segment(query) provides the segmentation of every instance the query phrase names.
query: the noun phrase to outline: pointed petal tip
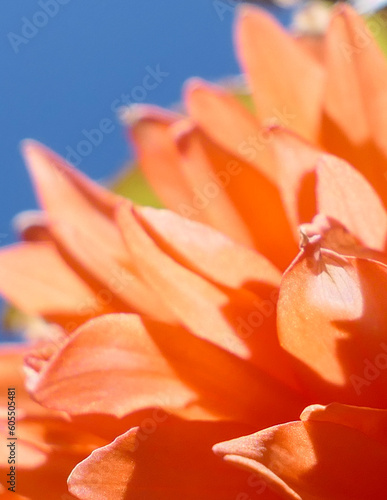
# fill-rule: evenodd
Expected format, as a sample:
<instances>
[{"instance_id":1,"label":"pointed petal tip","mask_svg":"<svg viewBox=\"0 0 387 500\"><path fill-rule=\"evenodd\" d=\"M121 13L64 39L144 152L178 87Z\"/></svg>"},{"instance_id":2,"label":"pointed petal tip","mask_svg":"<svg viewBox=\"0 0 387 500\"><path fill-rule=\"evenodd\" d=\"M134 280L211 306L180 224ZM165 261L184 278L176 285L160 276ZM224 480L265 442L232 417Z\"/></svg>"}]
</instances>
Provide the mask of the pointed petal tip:
<instances>
[{"instance_id":1,"label":"pointed petal tip","mask_svg":"<svg viewBox=\"0 0 387 500\"><path fill-rule=\"evenodd\" d=\"M223 87L215 83L209 82L198 77L192 77L187 80L184 84L183 89L183 94L185 98L189 98L193 94L204 91L205 92L211 91L214 92L222 91Z\"/></svg>"},{"instance_id":2,"label":"pointed petal tip","mask_svg":"<svg viewBox=\"0 0 387 500\"><path fill-rule=\"evenodd\" d=\"M124 106L119 108L118 112L121 123L131 129L135 129L138 125L148 121L168 123L166 124L172 123L181 117L179 114L172 111L165 110L155 105L145 104L133 104L130 106Z\"/></svg>"},{"instance_id":3,"label":"pointed petal tip","mask_svg":"<svg viewBox=\"0 0 387 500\"><path fill-rule=\"evenodd\" d=\"M271 13L264 9L258 6L245 3L241 3L236 6L235 11L235 24L237 29L243 29L244 25L250 22L264 22L270 20L278 25L278 22Z\"/></svg>"},{"instance_id":4,"label":"pointed petal tip","mask_svg":"<svg viewBox=\"0 0 387 500\"><path fill-rule=\"evenodd\" d=\"M248 18L252 15L256 15L261 12L262 12L262 9L258 8L258 7L242 3L238 5L237 5L235 10L237 23L240 19L242 21Z\"/></svg>"},{"instance_id":5,"label":"pointed petal tip","mask_svg":"<svg viewBox=\"0 0 387 500\"><path fill-rule=\"evenodd\" d=\"M207 99L211 99L215 96L220 97L227 93L225 89L217 84L208 82L197 77L193 77L186 81L183 88L183 93L184 101L190 115L192 115L195 119L195 114L193 111L192 106L201 106L205 109L207 105Z\"/></svg>"},{"instance_id":6,"label":"pointed petal tip","mask_svg":"<svg viewBox=\"0 0 387 500\"><path fill-rule=\"evenodd\" d=\"M46 220L46 217L43 211L37 210L27 210L17 214L13 217L11 222L13 227L17 234L23 234L29 227L43 224Z\"/></svg>"},{"instance_id":7,"label":"pointed petal tip","mask_svg":"<svg viewBox=\"0 0 387 500\"><path fill-rule=\"evenodd\" d=\"M24 139L20 144L22 156L23 156L27 169L31 177L33 178L38 175L40 175L45 171L57 168L56 162L59 160L59 157L55 152L40 142L33 139ZM60 161L66 161L60 157Z\"/></svg>"},{"instance_id":8,"label":"pointed petal tip","mask_svg":"<svg viewBox=\"0 0 387 500\"><path fill-rule=\"evenodd\" d=\"M43 144L38 141L34 139L28 138L24 138L26 139L21 140L19 144L20 149L23 156L26 158L32 154L39 154L42 149L44 148Z\"/></svg>"},{"instance_id":9,"label":"pointed petal tip","mask_svg":"<svg viewBox=\"0 0 387 500\"><path fill-rule=\"evenodd\" d=\"M222 442L218 443L216 443L212 448L213 453L217 456L221 458L222 458L227 454L225 450L224 449L224 443Z\"/></svg>"},{"instance_id":10,"label":"pointed petal tip","mask_svg":"<svg viewBox=\"0 0 387 500\"><path fill-rule=\"evenodd\" d=\"M129 106L123 106L118 109L118 115L121 122L125 125L130 127L134 127L138 122L147 118L154 113L150 106L141 104L133 104Z\"/></svg>"},{"instance_id":11,"label":"pointed petal tip","mask_svg":"<svg viewBox=\"0 0 387 500\"><path fill-rule=\"evenodd\" d=\"M337 16L344 15L342 16L347 15L355 12L355 11L352 6L343 2L339 2L332 8L331 13L332 13L332 17Z\"/></svg>"},{"instance_id":12,"label":"pointed petal tip","mask_svg":"<svg viewBox=\"0 0 387 500\"><path fill-rule=\"evenodd\" d=\"M332 25L336 19L341 19L348 23L347 26L352 24L356 22L356 18L361 18L360 14L354 9L352 5L343 2L339 2L331 9L330 16L330 21Z\"/></svg>"},{"instance_id":13,"label":"pointed petal tip","mask_svg":"<svg viewBox=\"0 0 387 500\"><path fill-rule=\"evenodd\" d=\"M300 420L302 421L306 421L310 420L313 414L318 411L324 411L326 407L322 405L318 404L314 404L305 408L302 412L300 416Z\"/></svg>"},{"instance_id":14,"label":"pointed petal tip","mask_svg":"<svg viewBox=\"0 0 387 500\"><path fill-rule=\"evenodd\" d=\"M199 90L200 90L207 85L209 84L202 79L198 77L193 77L186 80L186 81L183 86L183 94L184 96L188 96L193 93Z\"/></svg>"}]
</instances>

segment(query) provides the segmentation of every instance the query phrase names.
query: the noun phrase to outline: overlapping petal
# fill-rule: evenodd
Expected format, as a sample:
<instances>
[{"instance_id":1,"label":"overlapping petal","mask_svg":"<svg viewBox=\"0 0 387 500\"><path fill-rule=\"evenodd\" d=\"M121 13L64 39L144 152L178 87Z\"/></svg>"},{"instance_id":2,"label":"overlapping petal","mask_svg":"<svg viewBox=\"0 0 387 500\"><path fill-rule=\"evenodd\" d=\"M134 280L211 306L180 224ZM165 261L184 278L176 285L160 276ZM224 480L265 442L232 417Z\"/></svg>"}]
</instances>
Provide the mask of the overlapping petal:
<instances>
[{"instance_id":1,"label":"overlapping petal","mask_svg":"<svg viewBox=\"0 0 387 500\"><path fill-rule=\"evenodd\" d=\"M124 204L119 209L118 218L129 250L144 280L160 297L163 302L193 334L225 349L244 359L249 360L268 373L293 387L297 387L288 368L289 361L279 345L275 330L276 290L271 282L264 282L266 276L262 275L261 281L256 278L250 285L251 290L231 289L217 286L201 277L177 262L169 253L168 249L160 248L140 223L135 210ZM271 354L280 361L281 367L274 367L270 361Z\"/></svg>"},{"instance_id":2,"label":"overlapping petal","mask_svg":"<svg viewBox=\"0 0 387 500\"><path fill-rule=\"evenodd\" d=\"M224 436L241 432L243 428L233 423L185 422L170 416L165 422L150 422L147 431L135 428L120 436L112 443L98 450L75 468L69 479L69 490L80 499L107 500L139 499L144 500L165 500L173 498L183 498L188 500L207 499L233 500L237 498L252 498L257 495L265 500L275 500L279 497L268 490L265 483L256 480L255 476L238 470L234 470L211 453L211 445Z\"/></svg>"},{"instance_id":3,"label":"overlapping petal","mask_svg":"<svg viewBox=\"0 0 387 500\"><path fill-rule=\"evenodd\" d=\"M387 238L387 213L378 195L359 172L342 160L331 156L326 156L320 159L317 171L317 200L319 212L338 220L366 246L381 251L385 251Z\"/></svg>"},{"instance_id":4,"label":"overlapping petal","mask_svg":"<svg viewBox=\"0 0 387 500\"><path fill-rule=\"evenodd\" d=\"M281 288L278 310L278 328L281 345L298 360L297 369L305 387L322 402L337 400L348 403L375 406L386 404L384 389L386 382L387 347L384 324L385 324L387 269L385 265L372 260L340 255L332 251L319 248L318 244L308 246L285 274Z\"/></svg>"},{"instance_id":5,"label":"overlapping petal","mask_svg":"<svg viewBox=\"0 0 387 500\"><path fill-rule=\"evenodd\" d=\"M78 315L83 320L88 319L90 309L94 310L96 314L102 314L108 310L104 305L99 302L93 289L84 282L77 273L62 257L53 243L46 241L17 244L1 251L0 256L0 280L2 294L12 303L25 313L33 315L39 315L58 323L66 323L65 318L73 323Z\"/></svg>"},{"instance_id":6,"label":"overlapping petal","mask_svg":"<svg viewBox=\"0 0 387 500\"><path fill-rule=\"evenodd\" d=\"M240 12L236 29L237 49L251 87L255 105L254 113L244 107L230 91L194 79L184 91L188 117L149 106L135 106L125 114L143 172L167 210L140 208L88 180L51 151L29 140L23 148L43 212L23 216L16 222L24 242L0 251L0 289L6 298L29 315L44 319L47 332L56 334L51 341L45 336L26 357L27 387L36 402L26 402L26 391L20 389L23 410L19 418L20 483L17 495L36 500L42 499L41 482L48 475L46 498L139 499L202 498L240 500L254 498L306 500L385 498L386 484L387 287L385 149L387 64L364 26L349 6L336 9L324 43L312 54L303 41L292 38L267 14L249 7ZM15 376L20 387L21 352L2 355L4 372ZM0 459L1 484L7 465L3 449ZM69 494L64 480L79 461L69 478ZM9 366L15 360L18 374Z\"/></svg>"},{"instance_id":7,"label":"overlapping petal","mask_svg":"<svg viewBox=\"0 0 387 500\"><path fill-rule=\"evenodd\" d=\"M248 423L260 421L264 425L274 420L282 421L297 413L302 406L302 398L292 394L289 388L248 365L229 353L193 336L180 327L173 327L137 317L133 315L122 314L105 316L91 321L79 329L62 349L58 350L39 371L30 373L29 388L36 399L47 407L68 412L74 415L92 413L122 416L144 409L156 407L178 414L193 404L203 408L202 414L224 419L234 418L239 421ZM34 366L32 359L29 364L32 370Z\"/></svg>"},{"instance_id":8,"label":"overlapping petal","mask_svg":"<svg viewBox=\"0 0 387 500\"><path fill-rule=\"evenodd\" d=\"M302 422L294 422L270 428L251 435L216 445L213 450L228 462L255 473L283 498L295 500L356 499L372 498L377 499L384 498L387 485L385 466L387 458L387 450L385 439L386 411L345 407L341 405L333 405L323 409L315 408L307 409L301 417ZM356 420L361 414L361 425L356 425Z\"/></svg>"}]
</instances>

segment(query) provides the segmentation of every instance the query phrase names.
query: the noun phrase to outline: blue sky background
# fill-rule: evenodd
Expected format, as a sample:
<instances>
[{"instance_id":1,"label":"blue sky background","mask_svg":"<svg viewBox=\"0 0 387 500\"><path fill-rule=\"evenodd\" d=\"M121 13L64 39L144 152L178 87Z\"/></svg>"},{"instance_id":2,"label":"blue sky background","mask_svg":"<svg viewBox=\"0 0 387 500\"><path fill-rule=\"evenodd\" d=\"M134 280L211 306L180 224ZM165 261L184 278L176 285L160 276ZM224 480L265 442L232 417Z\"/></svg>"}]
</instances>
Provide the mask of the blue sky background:
<instances>
[{"instance_id":1,"label":"blue sky background","mask_svg":"<svg viewBox=\"0 0 387 500\"><path fill-rule=\"evenodd\" d=\"M220 2L215 0L111 0L107 1L45 0L3 0L0 4L0 58L1 62L0 125L0 245L7 244L15 240L11 224L12 217L20 211L37 207L34 196L19 150L19 142L26 137L38 139L65 157L71 147L74 151L85 138L82 131L98 128L102 119L111 119L110 133L104 133L102 142L80 161L78 167L94 179L108 178L129 158L130 152L121 127L111 106L122 100L122 93L136 100L145 98L138 88L148 71L147 67L154 69L159 65L160 70L169 74L155 89L148 91L144 101L164 106L168 106L179 101L183 82L192 75L211 80L239 73L232 46L233 0L223 0L226 7L222 20L216 9ZM52 16L42 14L43 4ZM286 14L277 12L286 22Z\"/></svg>"},{"instance_id":2,"label":"blue sky background","mask_svg":"<svg viewBox=\"0 0 387 500\"><path fill-rule=\"evenodd\" d=\"M211 80L239 72L232 48L232 32L233 11L225 10L222 21L216 10L216 2L209 0L169 0L161 2L153 0L126 0L92 1L58 0L66 3L62 6L55 0L10 0L0 2L0 53L2 70L0 100L0 233L3 244L13 239L10 220L17 212L36 206L27 174L19 153L19 141L27 136L41 141L65 156L71 148L76 150L84 136L82 132L97 128L104 117L112 120L111 133L104 134L102 142L79 162L79 168L95 179L105 178L117 170L129 156L129 151L115 113L111 109L111 103L121 101L122 93L139 100L143 98L141 91L135 88L141 84L149 66L170 74L155 89L147 92L144 101L166 106L180 100L182 83L189 77L195 75ZM34 33L28 23L44 24L46 18L38 14L44 4L51 4L52 14L57 13ZM27 30L30 39L22 36Z\"/></svg>"}]
</instances>

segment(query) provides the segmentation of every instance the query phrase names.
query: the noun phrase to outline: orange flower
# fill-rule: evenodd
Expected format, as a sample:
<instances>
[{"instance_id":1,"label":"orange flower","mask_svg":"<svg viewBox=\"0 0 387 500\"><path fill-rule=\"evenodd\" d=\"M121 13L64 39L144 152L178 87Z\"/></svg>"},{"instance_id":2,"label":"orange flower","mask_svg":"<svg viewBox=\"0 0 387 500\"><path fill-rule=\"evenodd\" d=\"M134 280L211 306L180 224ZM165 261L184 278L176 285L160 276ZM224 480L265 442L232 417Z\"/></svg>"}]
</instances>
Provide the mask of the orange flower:
<instances>
[{"instance_id":1,"label":"orange flower","mask_svg":"<svg viewBox=\"0 0 387 500\"><path fill-rule=\"evenodd\" d=\"M366 28L350 8L342 7L335 15L327 35L325 63L311 56L301 42L288 37L267 15L253 9L244 10L237 29L238 44L254 93L257 116L252 115L224 90L196 82L187 88L188 119L147 106L130 111L131 131L145 175L171 211L137 207L87 180L48 150L29 141L24 150L44 213L18 220L25 242L0 252L0 288L7 299L29 314L41 316L58 327L56 343L45 341L26 357L28 391L43 407L63 412L55 446L34 469L51 470L53 456L74 458L74 449L66 443L68 433L83 445L75 453L95 450L74 468L68 480L70 494L79 499L107 500L128 499L301 499L305 500L385 498L387 451L387 339L385 333L387 301L387 217L383 187L383 102L387 93L382 84L387 65L372 40L360 49L355 43ZM38 499L39 474L21 476L20 493ZM41 415L33 441L41 443L44 428L50 435L50 427ZM339 46L353 48L346 66ZM355 160L354 167L321 149ZM351 89L353 105L339 99ZM378 77L368 71L378 61ZM264 128L275 116L276 127ZM69 472L69 460L59 470Z\"/></svg>"}]
</instances>

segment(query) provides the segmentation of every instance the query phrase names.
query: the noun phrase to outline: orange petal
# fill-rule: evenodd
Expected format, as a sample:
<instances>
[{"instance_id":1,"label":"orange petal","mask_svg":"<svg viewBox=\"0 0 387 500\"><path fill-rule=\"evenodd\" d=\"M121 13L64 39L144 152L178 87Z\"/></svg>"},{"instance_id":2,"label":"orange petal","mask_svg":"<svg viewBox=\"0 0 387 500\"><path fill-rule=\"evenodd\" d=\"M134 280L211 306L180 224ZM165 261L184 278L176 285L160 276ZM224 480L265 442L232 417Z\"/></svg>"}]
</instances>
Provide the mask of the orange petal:
<instances>
[{"instance_id":1,"label":"orange petal","mask_svg":"<svg viewBox=\"0 0 387 500\"><path fill-rule=\"evenodd\" d=\"M208 151L206 140L198 130L188 123L184 130L179 129L175 135L180 157L181 168L190 185L191 193L191 203L183 207L180 213L189 218L194 214L202 214L206 222L229 236L237 242L249 246L253 246L253 240L250 229L235 205L235 201L230 196L230 186L238 176L242 168L239 164L226 154L220 160L217 148L212 151Z\"/></svg>"},{"instance_id":2,"label":"orange petal","mask_svg":"<svg viewBox=\"0 0 387 500\"><path fill-rule=\"evenodd\" d=\"M16 388L18 418L22 418L26 414L32 416L48 414L47 410L33 401L26 391L24 382L23 359L29 352L31 348L30 344L25 343L21 345L2 346L0 353L0 407L6 409L8 401L8 388Z\"/></svg>"},{"instance_id":3,"label":"orange petal","mask_svg":"<svg viewBox=\"0 0 387 500\"><path fill-rule=\"evenodd\" d=\"M375 138L379 146L385 149L385 136L384 131L387 126L386 112L387 108L387 99L385 89L387 85L387 66L384 55L361 17L349 5L340 5L333 17L326 39L326 62L327 66L326 105L328 113L354 142L363 142L370 137Z\"/></svg>"},{"instance_id":4,"label":"orange petal","mask_svg":"<svg viewBox=\"0 0 387 500\"><path fill-rule=\"evenodd\" d=\"M135 312L144 314L159 320L174 322L175 318L172 314L160 305L158 297L143 281L135 271L129 255L127 251L124 259L119 262L104 252L104 246L100 239L94 241L87 233L66 224L59 223L51 225L61 250L78 274L93 287L99 304L105 308L105 312ZM92 317L97 315L98 311L91 302L78 302L78 310L89 311Z\"/></svg>"},{"instance_id":5,"label":"orange petal","mask_svg":"<svg viewBox=\"0 0 387 500\"><path fill-rule=\"evenodd\" d=\"M387 447L387 410L376 409L363 407L351 406L336 403L332 403L326 406L316 405L309 406L302 412L300 419L304 421L311 421L330 422L346 426L359 431Z\"/></svg>"},{"instance_id":6,"label":"orange petal","mask_svg":"<svg viewBox=\"0 0 387 500\"><path fill-rule=\"evenodd\" d=\"M160 247L166 248L170 256L176 261L193 271L221 285L225 285L233 288L246 287L256 288L261 283L269 284L273 286L279 286L281 274L273 265L273 264L259 253L237 244L223 234L205 225L187 219L167 210L158 210L147 207L138 207L137 212L142 224Z\"/></svg>"},{"instance_id":7,"label":"orange petal","mask_svg":"<svg viewBox=\"0 0 387 500\"><path fill-rule=\"evenodd\" d=\"M181 170L179 156L170 132L170 126L177 121L180 117L153 106L136 106L130 110L128 122L130 138L134 144L141 168L152 188L166 206L178 212L182 211L180 207L191 203L192 199L191 189L184 174ZM192 215L194 219L203 220L201 213Z\"/></svg>"},{"instance_id":8,"label":"orange petal","mask_svg":"<svg viewBox=\"0 0 387 500\"><path fill-rule=\"evenodd\" d=\"M308 34L296 34L295 39L300 46L316 59L319 63L324 64L324 56L325 58L324 49L323 37L318 34Z\"/></svg>"},{"instance_id":9,"label":"orange petal","mask_svg":"<svg viewBox=\"0 0 387 500\"><path fill-rule=\"evenodd\" d=\"M226 151L246 162L250 162L258 167L261 173L274 183L276 179L276 168L273 162L272 151L267 147L268 141L267 134L262 128L254 116L230 93L218 86L212 85L197 79L190 81L186 87L185 96L185 102L190 115L203 132L213 141Z\"/></svg>"},{"instance_id":10,"label":"orange petal","mask_svg":"<svg viewBox=\"0 0 387 500\"><path fill-rule=\"evenodd\" d=\"M70 314L82 316L88 318L88 312L82 309L82 304L86 304L95 309L96 313L100 313L105 310L98 302L91 288L87 286L72 268L62 258L53 244L49 242L36 242L30 243L16 244L0 251L0 286L1 292L5 298L27 314L47 316L53 321L59 320L60 317Z\"/></svg>"},{"instance_id":11,"label":"orange petal","mask_svg":"<svg viewBox=\"0 0 387 500\"><path fill-rule=\"evenodd\" d=\"M65 346L55 355L35 378L30 377L30 389L40 403L50 408L64 410L74 414L97 412L120 416L127 414L132 411L154 406L160 406L159 400L165 408L183 407L195 398L195 394L179 380L160 352L158 347L149 336L140 320L137 316L121 314L103 316L87 323L76 332Z\"/></svg>"},{"instance_id":12,"label":"orange petal","mask_svg":"<svg viewBox=\"0 0 387 500\"><path fill-rule=\"evenodd\" d=\"M114 208L120 198L87 178L68 165L64 160L48 149L36 142L28 140L23 142L23 152L41 204L51 221L62 221L80 229L91 237L103 243L106 253L118 258L122 257L122 252L126 253L123 246L122 240L116 228L112 222Z\"/></svg>"},{"instance_id":13,"label":"orange petal","mask_svg":"<svg viewBox=\"0 0 387 500\"><path fill-rule=\"evenodd\" d=\"M77 310L89 312L91 317L102 308L107 312L128 310L126 304L133 310L149 314L153 311L157 312L156 301L152 294L131 271L129 256L112 216L114 208L121 198L95 184L70 167L59 157L42 146L28 140L24 145L26 159L36 184L38 193L46 212L52 235L59 247L59 251L65 254L65 258L79 275L95 290L98 304L85 300L77 300ZM156 319L171 319L171 315L166 315L161 311Z\"/></svg>"},{"instance_id":14,"label":"orange petal","mask_svg":"<svg viewBox=\"0 0 387 500\"><path fill-rule=\"evenodd\" d=\"M90 433L78 430L72 423L65 421L61 418L19 418L17 422L17 438L16 492L30 499L56 500L60 499L69 500L76 498L68 493L66 480L73 467L91 453L96 447L105 445L106 441ZM10 466L7 462L8 453L2 450L0 454L0 479L5 484L9 477Z\"/></svg>"},{"instance_id":15,"label":"orange petal","mask_svg":"<svg viewBox=\"0 0 387 500\"><path fill-rule=\"evenodd\" d=\"M378 407L386 401L385 385L387 380L387 338L385 332L385 311L387 307L387 266L374 261L353 257L344 257L334 252L320 248L318 243L308 243L304 250L285 274L281 286L278 308L278 331L281 345L300 362L295 365L306 389L312 397L326 403L333 400L338 400L344 403Z\"/></svg>"},{"instance_id":16,"label":"orange petal","mask_svg":"<svg viewBox=\"0 0 387 500\"><path fill-rule=\"evenodd\" d=\"M224 232L241 243L253 245L259 251L269 258L282 269L286 268L296 253L296 244L276 185L271 182L259 169L231 154L210 140L200 129L192 128L178 138L178 146L182 156L183 166L197 193L201 195L203 207L212 217L210 224ZM243 239L244 233L240 234L243 228L250 240Z\"/></svg>"},{"instance_id":17,"label":"orange petal","mask_svg":"<svg viewBox=\"0 0 387 500\"><path fill-rule=\"evenodd\" d=\"M123 231L123 235L136 265L144 280L160 297L162 301L192 333L219 346L244 359L248 359L258 366L272 375L288 382L292 380L283 351L279 348L275 326L275 315L276 289L269 285L252 287L255 293L245 290L231 290L216 286L177 262L153 241L139 222L136 212L123 204L118 211L118 219ZM281 370L272 366L272 356L281 360Z\"/></svg>"},{"instance_id":18,"label":"orange petal","mask_svg":"<svg viewBox=\"0 0 387 500\"><path fill-rule=\"evenodd\" d=\"M326 155L320 160L317 172L317 188L318 208L320 213L338 220L366 246L381 251L385 250L387 239L387 213L379 197L363 176L347 163L335 157Z\"/></svg>"},{"instance_id":19,"label":"orange petal","mask_svg":"<svg viewBox=\"0 0 387 500\"><path fill-rule=\"evenodd\" d=\"M387 486L387 477L385 473L385 466L387 459L387 447L381 443L352 428L339 424L323 421L309 420L305 422L294 422L273 427L249 436L218 444L214 448L215 453L221 456L227 461L256 474L263 481L283 498L294 500L341 500L345 498L356 500L367 498L378 500L384 499Z\"/></svg>"},{"instance_id":20,"label":"orange petal","mask_svg":"<svg viewBox=\"0 0 387 500\"><path fill-rule=\"evenodd\" d=\"M265 493L262 498L268 500L280 499L275 496L266 496L265 486L243 471L235 470L225 464L211 453L211 445L222 436L238 433L238 427L232 424L193 422L189 423L170 417L164 424L153 420L149 424L149 430L146 434L139 428L134 428L119 437L112 443L96 451L74 469L69 478L69 490L80 499L103 500L123 500L129 498L136 500L229 500L253 498L259 493Z\"/></svg>"},{"instance_id":21,"label":"orange petal","mask_svg":"<svg viewBox=\"0 0 387 500\"><path fill-rule=\"evenodd\" d=\"M40 367L27 358L29 377L28 386L38 401L48 407L67 411L72 414L81 414L96 412L120 417L146 408L161 408L167 411L185 415L185 408L193 403L205 410L206 418L231 418L264 426L273 421L282 421L297 414L303 402L286 387L232 355L190 334L182 328L157 323L131 315L108 315L91 321L79 329L66 345ZM186 417L194 414L189 410Z\"/></svg>"},{"instance_id":22,"label":"orange petal","mask_svg":"<svg viewBox=\"0 0 387 500\"><path fill-rule=\"evenodd\" d=\"M273 121L293 130L308 139L315 140L319 129L321 116L321 104L324 79L324 75L320 64L311 56L270 16L265 11L250 7L244 7L240 12L237 26L236 39L238 54L251 85L257 115L261 125L271 125Z\"/></svg>"},{"instance_id":23,"label":"orange petal","mask_svg":"<svg viewBox=\"0 0 387 500\"><path fill-rule=\"evenodd\" d=\"M385 94L385 87L387 83L387 65L384 57L361 17L356 14L349 6L343 5L335 10L326 38L326 55L327 77L325 99L325 111L321 134L321 141L325 149L348 161L362 173L386 202L387 198L387 191L385 175L386 153L384 130L387 125L386 118L387 100ZM370 23L378 23L376 19Z\"/></svg>"},{"instance_id":24,"label":"orange petal","mask_svg":"<svg viewBox=\"0 0 387 500\"><path fill-rule=\"evenodd\" d=\"M268 133L271 147L277 167L277 174L276 183L281 193L281 195L289 220L292 224L294 233L298 235L298 227L301 223L310 221L316 213L315 188L315 170L318 158L321 158L321 152L317 149L289 130L279 127L273 127Z\"/></svg>"},{"instance_id":25,"label":"orange petal","mask_svg":"<svg viewBox=\"0 0 387 500\"><path fill-rule=\"evenodd\" d=\"M248 352L242 340L237 337L234 330L224 319L220 311L221 307L226 305L227 297L224 292L213 286L205 280L177 263L166 254L162 252L142 228L130 207L122 204L118 213L118 220L121 226L124 238L132 255L133 260L142 274L143 278L159 295L162 301L167 304L180 320L196 334L242 356L248 356Z\"/></svg>"}]
</instances>

